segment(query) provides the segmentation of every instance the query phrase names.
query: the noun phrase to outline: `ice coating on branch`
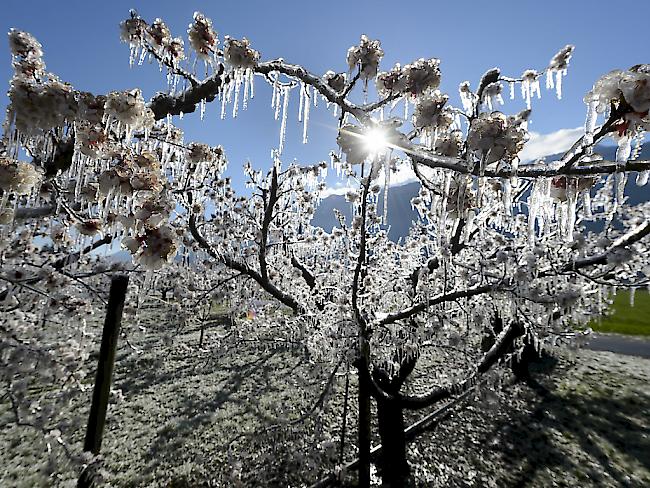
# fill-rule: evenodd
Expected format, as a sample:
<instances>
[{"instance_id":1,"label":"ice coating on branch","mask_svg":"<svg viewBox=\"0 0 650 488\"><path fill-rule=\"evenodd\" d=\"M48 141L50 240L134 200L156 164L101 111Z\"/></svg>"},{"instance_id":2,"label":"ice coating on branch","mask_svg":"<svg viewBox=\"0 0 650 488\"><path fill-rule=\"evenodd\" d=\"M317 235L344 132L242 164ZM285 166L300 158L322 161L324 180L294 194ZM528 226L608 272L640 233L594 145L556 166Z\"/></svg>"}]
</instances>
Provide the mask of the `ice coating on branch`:
<instances>
[{"instance_id":1,"label":"ice coating on branch","mask_svg":"<svg viewBox=\"0 0 650 488\"><path fill-rule=\"evenodd\" d=\"M646 170L638 173L635 181L636 185L641 187L646 185L650 176L650 170Z\"/></svg>"},{"instance_id":2,"label":"ice coating on branch","mask_svg":"<svg viewBox=\"0 0 650 488\"><path fill-rule=\"evenodd\" d=\"M344 73L337 73L333 71L329 70L323 76L324 80L330 88L332 88L335 92L340 93L344 91L346 83L346 79L347 75Z\"/></svg>"},{"instance_id":3,"label":"ice coating on branch","mask_svg":"<svg viewBox=\"0 0 650 488\"><path fill-rule=\"evenodd\" d=\"M3 192L12 193L19 195L27 195L31 193L33 188L38 184L42 177L40 172L31 164L24 162L15 161L7 157L0 156L0 188Z\"/></svg>"},{"instance_id":4,"label":"ice coating on branch","mask_svg":"<svg viewBox=\"0 0 650 488\"><path fill-rule=\"evenodd\" d=\"M360 79L365 80L373 78L377 75L378 67L380 61L384 54L379 40L370 40L366 35L362 35L358 46L354 46L350 47L347 53L347 63L351 71L357 66L360 71Z\"/></svg>"},{"instance_id":5,"label":"ice coating on branch","mask_svg":"<svg viewBox=\"0 0 650 488\"><path fill-rule=\"evenodd\" d=\"M211 65L215 62L215 56L218 43L218 37L212 25L212 21L199 12L194 12L194 22L188 26L188 37L190 45L196 53L198 58Z\"/></svg>"},{"instance_id":6,"label":"ice coating on branch","mask_svg":"<svg viewBox=\"0 0 650 488\"><path fill-rule=\"evenodd\" d=\"M250 47L250 42L247 38L243 38L240 40L226 36L224 41L225 45L224 50L224 56L226 61L234 68L241 68L245 69L250 68L254 68L257 64L260 58L260 53Z\"/></svg>"}]
</instances>

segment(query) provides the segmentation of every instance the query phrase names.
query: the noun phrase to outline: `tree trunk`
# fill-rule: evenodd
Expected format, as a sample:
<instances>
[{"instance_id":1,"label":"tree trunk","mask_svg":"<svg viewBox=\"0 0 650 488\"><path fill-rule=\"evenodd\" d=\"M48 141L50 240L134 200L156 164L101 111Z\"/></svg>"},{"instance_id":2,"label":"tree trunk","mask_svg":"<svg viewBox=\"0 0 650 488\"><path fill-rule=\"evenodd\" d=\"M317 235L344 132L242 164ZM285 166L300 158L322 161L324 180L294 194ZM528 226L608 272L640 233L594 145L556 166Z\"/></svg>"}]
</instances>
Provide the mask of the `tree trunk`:
<instances>
[{"instance_id":1,"label":"tree trunk","mask_svg":"<svg viewBox=\"0 0 650 488\"><path fill-rule=\"evenodd\" d=\"M378 426L382 447L380 459L380 474L383 482L382 486L386 488L403 488L408 486L410 469L406 456L406 440L404 431L405 427L403 411L399 405L394 402L392 402L382 400L377 402L378 420Z\"/></svg>"},{"instance_id":2,"label":"tree trunk","mask_svg":"<svg viewBox=\"0 0 650 488\"><path fill-rule=\"evenodd\" d=\"M370 422L371 418L370 405L370 381L365 371L361 367L359 373L358 404L359 409L358 426L358 433L359 479L359 488L370 488L370 459L371 437L371 427ZM361 366L365 369L365 365Z\"/></svg>"}]
</instances>

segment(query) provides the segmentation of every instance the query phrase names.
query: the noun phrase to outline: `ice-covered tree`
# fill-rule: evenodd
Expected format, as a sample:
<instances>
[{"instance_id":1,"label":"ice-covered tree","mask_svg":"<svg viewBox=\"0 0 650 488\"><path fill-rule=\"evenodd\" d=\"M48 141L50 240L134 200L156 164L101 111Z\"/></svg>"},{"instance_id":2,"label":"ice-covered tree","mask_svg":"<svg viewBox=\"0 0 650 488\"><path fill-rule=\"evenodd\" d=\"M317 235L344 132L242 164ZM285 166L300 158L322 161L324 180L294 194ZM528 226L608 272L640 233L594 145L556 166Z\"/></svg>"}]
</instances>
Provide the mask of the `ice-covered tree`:
<instances>
[{"instance_id":1,"label":"ice-covered tree","mask_svg":"<svg viewBox=\"0 0 650 488\"><path fill-rule=\"evenodd\" d=\"M81 92L46 70L41 44L28 33L12 30L9 35L14 68L0 158L0 198L3 320L2 343L3 379L13 400L18 401L22 368L35 368L31 354L51 314L81 313L93 300L91 276L111 271L85 257L89 251L119 241L141 268L166 273L187 283L177 304L189 317L206 294L229 282L236 300L258 299L284 307L290 314L269 313L238 325L240 334L303 343L312 359L353 366L358 373L360 485L369 484L370 400L376 399L380 434L384 447L379 469L386 486L404 486L408 477L403 410L427 408L473 387L500 362L515 361L525 347L539 349L570 342L582 325L603 311L615 286L644 287L648 285L648 205L627 206L625 193L628 177L635 174L638 186L647 184L650 162L636 160L650 122L650 64L604 74L585 97L587 112L584 135L558 160L520 163L519 155L528 138L527 124L542 81L559 96L574 47L563 47L543 70L526 69L520 77L505 76L497 67L483 74L476 86L464 81L459 88L461 106L455 107L443 89L440 59L421 59L380 72L381 42L364 37L348 50L343 69L319 75L280 59L265 61L247 39L219 38L210 19L197 12L187 32L188 46L158 18L150 23L133 12L121 25L121 39L129 45L131 65L153 59L167 74L167 89L146 101L139 89L99 94ZM252 103L260 103L269 92L280 135L268 168L243 167L249 190L239 194L224 174L227 149L188 141L173 119L219 103L221 118L232 117ZM295 97L307 144L310 110L328 110L338 122L337 148L323 161L306 166L282 162L290 98ZM422 187L411 203L420 216L407 238L397 244L387 238L390 174L409 166ZM313 227L311 218L323 195L328 169L347 180L351 220L338 213L339 225L331 230ZM428 391L411 391L408 380L424 355L436 367L425 375ZM520 91L528 109L512 115L497 110ZM618 145L615 161L603 160L596 145L608 137ZM50 362L62 361L60 355L49 349ZM78 297L79 307L64 297Z\"/></svg>"}]
</instances>

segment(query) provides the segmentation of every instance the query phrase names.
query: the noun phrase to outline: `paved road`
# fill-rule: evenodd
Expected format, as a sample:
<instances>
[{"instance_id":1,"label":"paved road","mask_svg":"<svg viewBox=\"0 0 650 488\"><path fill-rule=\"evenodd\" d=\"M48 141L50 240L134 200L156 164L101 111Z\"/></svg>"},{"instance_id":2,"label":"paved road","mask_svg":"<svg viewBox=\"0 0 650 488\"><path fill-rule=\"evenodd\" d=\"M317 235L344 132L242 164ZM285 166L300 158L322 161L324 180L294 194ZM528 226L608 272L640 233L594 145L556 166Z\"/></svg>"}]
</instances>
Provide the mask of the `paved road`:
<instances>
[{"instance_id":1,"label":"paved road","mask_svg":"<svg viewBox=\"0 0 650 488\"><path fill-rule=\"evenodd\" d=\"M589 342L586 346L588 349L600 351L608 351L620 354L650 358L650 339L643 339L634 337L624 336L613 334L599 334L593 333Z\"/></svg>"}]
</instances>

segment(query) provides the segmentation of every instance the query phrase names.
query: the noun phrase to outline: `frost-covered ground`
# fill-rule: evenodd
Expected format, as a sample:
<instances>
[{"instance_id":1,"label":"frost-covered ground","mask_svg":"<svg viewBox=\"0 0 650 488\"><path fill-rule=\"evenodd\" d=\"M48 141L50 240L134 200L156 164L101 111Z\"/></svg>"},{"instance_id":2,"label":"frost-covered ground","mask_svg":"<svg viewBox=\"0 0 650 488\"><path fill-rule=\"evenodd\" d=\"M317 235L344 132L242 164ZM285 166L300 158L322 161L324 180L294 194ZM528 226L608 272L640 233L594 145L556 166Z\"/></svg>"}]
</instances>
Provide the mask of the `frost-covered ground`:
<instances>
[{"instance_id":1,"label":"frost-covered ground","mask_svg":"<svg viewBox=\"0 0 650 488\"><path fill-rule=\"evenodd\" d=\"M337 465L345 375L343 368L323 412L295 425L290 424L314 405L331 371L310 363L298 350L271 349L262 351L245 342L227 347L219 338L226 330L209 329L204 351L197 348L198 330L175 331L162 312L153 310L145 318L146 332L136 327L128 327L129 343L143 350L140 354L123 345L119 351L114 383L122 398L111 404L102 450L110 487L303 486L312 483ZM574 356L561 356L550 372L548 363L534 375L549 392L545 395L526 385L506 386L496 394L481 394L436 428L420 436L409 448L419 486L649 486L650 478L650 360L620 356L605 352L581 351ZM46 443L31 428L7 426L0 430L0 487L74 485L77 473L58 466L59 475L50 475ZM72 450L80 448L91 392L70 403L70 428L62 434L72 438ZM354 458L355 399L351 397L345 460ZM4 425L10 418L7 402L0 405L0 422ZM350 391L355 392L354 379L351 374ZM81 422L82 428L74 427L74 418Z\"/></svg>"}]
</instances>

